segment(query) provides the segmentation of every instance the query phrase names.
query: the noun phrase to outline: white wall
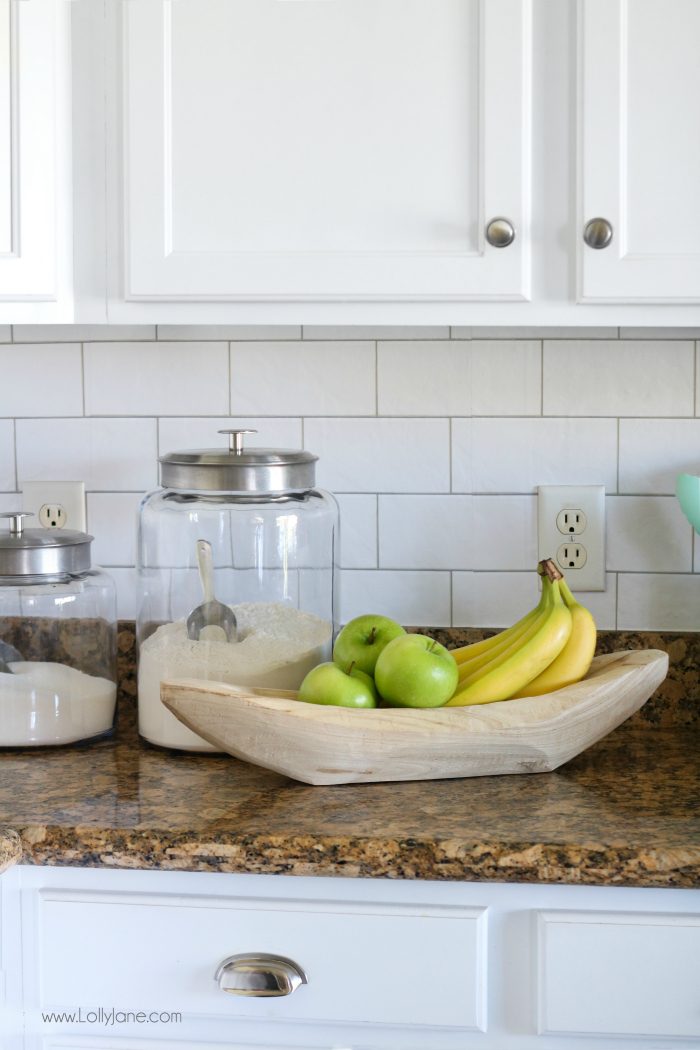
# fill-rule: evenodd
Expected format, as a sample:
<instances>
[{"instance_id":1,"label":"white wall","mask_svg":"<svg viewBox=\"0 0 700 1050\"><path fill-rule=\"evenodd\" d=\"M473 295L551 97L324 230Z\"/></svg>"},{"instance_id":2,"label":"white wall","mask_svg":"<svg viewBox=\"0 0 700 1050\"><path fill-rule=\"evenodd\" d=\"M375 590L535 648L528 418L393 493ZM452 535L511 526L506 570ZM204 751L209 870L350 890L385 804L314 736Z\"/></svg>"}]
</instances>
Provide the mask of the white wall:
<instances>
[{"instance_id":1,"label":"white wall","mask_svg":"<svg viewBox=\"0 0 700 1050\"><path fill-rule=\"evenodd\" d=\"M338 495L342 518L342 619L373 608L416 625L503 625L525 612L536 596L536 485L604 483L607 491L608 576L606 592L585 597L602 628L694 630L700 626L700 567L692 532L672 496L678 471L700 472L700 426L697 364L700 330L550 329L253 328L162 326L0 326L0 511L18 508L23 479L85 479L95 560L110 568L119 585L121 616L134 616L134 521L141 494L157 484L157 456L173 449L218 445L217 428L240 423L258 428L257 444L307 448L319 455L318 482Z\"/></svg>"}]
</instances>

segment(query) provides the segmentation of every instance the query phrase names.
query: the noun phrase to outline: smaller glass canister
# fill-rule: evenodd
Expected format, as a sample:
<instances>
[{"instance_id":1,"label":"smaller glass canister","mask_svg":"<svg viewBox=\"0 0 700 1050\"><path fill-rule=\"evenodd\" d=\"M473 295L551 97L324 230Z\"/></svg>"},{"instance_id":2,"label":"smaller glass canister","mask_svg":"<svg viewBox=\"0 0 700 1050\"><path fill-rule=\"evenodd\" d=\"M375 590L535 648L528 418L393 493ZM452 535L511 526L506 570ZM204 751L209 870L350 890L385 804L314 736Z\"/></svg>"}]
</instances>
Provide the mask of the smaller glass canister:
<instances>
[{"instance_id":1,"label":"smaller glass canister","mask_svg":"<svg viewBox=\"0 0 700 1050\"><path fill-rule=\"evenodd\" d=\"M91 566L90 547L93 537L79 531L24 528L24 513L0 514L7 522L0 525L0 747L62 745L96 737L113 730L116 704L116 594L112 578L102 570Z\"/></svg>"}]
</instances>

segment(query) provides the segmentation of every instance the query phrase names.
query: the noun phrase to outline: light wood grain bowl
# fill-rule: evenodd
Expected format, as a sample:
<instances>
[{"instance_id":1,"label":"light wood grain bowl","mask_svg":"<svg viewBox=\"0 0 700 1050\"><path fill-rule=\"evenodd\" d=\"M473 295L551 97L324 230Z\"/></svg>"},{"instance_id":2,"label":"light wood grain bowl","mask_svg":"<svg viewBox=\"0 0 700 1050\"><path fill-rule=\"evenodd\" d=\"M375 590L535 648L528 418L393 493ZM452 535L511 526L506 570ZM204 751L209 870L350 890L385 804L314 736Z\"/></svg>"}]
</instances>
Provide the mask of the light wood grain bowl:
<instances>
[{"instance_id":1,"label":"light wood grain bowl","mask_svg":"<svg viewBox=\"0 0 700 1050\"><path fill-rule=\"evenodd\" d=\"M668 654L657 650L634 650L596 657L586 678L575 685L544 696L471 707L426 710L383 708L368 711L301 703L291 691L261 691L214 682L182 679L161 683L161 701L186 726L226 753L308 784L325 785L366 782L419 780L552 771L605 736L643 705L667 675Z\"/></svg>"}]
</instances>

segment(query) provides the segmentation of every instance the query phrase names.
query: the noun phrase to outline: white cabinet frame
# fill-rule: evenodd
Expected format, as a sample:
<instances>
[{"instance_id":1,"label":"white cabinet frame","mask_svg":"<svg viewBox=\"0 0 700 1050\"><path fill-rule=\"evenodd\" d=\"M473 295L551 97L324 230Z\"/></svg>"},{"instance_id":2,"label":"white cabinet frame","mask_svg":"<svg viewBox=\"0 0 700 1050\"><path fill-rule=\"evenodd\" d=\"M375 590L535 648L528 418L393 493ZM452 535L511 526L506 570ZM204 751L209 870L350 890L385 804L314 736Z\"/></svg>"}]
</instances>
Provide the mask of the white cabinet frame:
<instances>
[{"instance_id":1,"label":"white cabinet frame","mask_svg":"<svg viewBox=\"0 0 700 1050\"><path fill-rule=\"evenodd\" d=\"M0 321L43 320L71 320L69 278L72 250L70 188L70 88L67 56L70 7L68 0L0 0Z\"/></svg>"}]
</instances>

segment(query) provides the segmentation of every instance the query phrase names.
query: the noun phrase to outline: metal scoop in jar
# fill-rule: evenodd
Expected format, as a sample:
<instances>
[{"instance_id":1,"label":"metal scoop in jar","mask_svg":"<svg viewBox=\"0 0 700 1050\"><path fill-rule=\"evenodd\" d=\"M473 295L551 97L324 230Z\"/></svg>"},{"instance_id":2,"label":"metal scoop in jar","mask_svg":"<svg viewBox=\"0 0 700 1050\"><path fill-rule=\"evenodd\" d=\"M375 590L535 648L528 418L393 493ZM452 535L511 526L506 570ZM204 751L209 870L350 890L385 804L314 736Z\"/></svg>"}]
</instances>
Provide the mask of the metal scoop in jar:
<instances>
[{"instance_id":1,"label":"metal scoop in jar","mask_svg":"<svg viewBox=\"0 0 700 1050\"><path fill-rule=\"evenodd\" d=\"M213 586L213 564L211 544L205 540L198 540L196 546L199 571L205 601L195 608L188 617L186 622L188 637L193 640L199 640L204 628L217 627L223 631L228 642L237 642L237 622L233 611L215 598Z\"/></svg>"}]
</instances>

